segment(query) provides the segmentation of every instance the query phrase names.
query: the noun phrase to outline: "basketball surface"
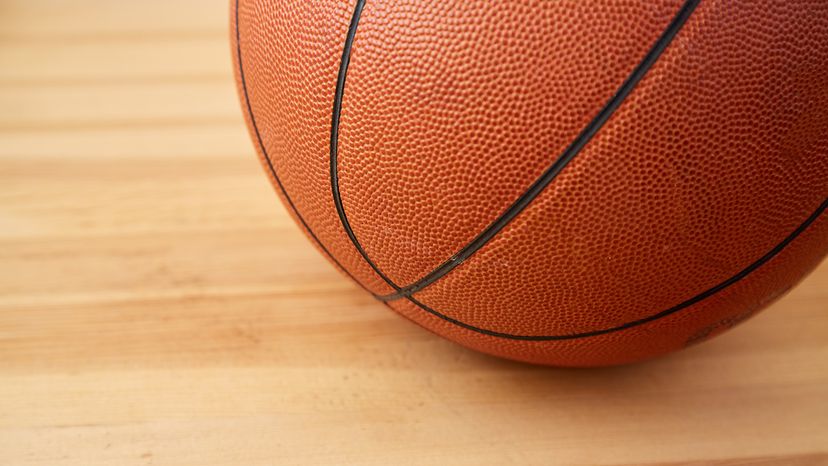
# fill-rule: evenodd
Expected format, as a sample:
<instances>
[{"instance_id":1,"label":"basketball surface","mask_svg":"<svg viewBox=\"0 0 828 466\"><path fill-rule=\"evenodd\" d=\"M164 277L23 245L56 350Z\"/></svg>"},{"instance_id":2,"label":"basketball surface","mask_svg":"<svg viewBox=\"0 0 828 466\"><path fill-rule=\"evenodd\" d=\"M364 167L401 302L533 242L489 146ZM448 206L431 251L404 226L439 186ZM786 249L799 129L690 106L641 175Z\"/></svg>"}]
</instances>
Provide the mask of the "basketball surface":
<instances>
[{"instance_id":1,"label":"basketball surface","mask_svg":"<svg viewBox=\"0 0 828 466\"><path fill-rule=\"evenodd\" d=\"M486 353L528 362L568 366L611 365L641 360L700 342L733 327L784 294L820 262L828 250L828 8L825 0L564 0L560 1L412 0L300 1L240 0L231 3L232 52L241 102L253 141L281 199L315 245L343 272L398 313L441 336Z\"/></svg>"}]
</instances>

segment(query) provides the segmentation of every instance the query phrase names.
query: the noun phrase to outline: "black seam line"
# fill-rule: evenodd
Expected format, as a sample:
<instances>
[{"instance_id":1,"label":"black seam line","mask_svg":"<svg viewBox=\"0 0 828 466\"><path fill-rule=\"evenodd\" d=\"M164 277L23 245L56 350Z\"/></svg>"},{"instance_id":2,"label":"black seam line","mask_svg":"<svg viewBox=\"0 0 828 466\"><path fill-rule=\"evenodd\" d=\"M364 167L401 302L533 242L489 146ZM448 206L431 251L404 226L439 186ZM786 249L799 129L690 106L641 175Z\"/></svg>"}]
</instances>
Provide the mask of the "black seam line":
<instances>
[{"instance_id":1,"label":"black seam line","mask_svg":"<svg viewBox=\"0 0 828 466\"><path fill-rule=\"evenodd\" d=\"M279 189L286 200L288 205L300 222L304 228L325 254L348 276L361 287L367 291L372 292L368 288L355 278L330 252L319 239L301 215L283 185L268 154L260 134L255 118L250 101L243 67L240 34L239 23L239 0L235 1L235 16L236 38L237 54L239 74L242 86L246 106L257 141L262 153L271 173L274 178Z\"/></svg>"},{"instance_id":2,"label":"black seam line","mask_svg":"<svg viewBox=\"0 0 828 466\"><path fill-rule=\"evenodd\" d=\"M400 288L399 290L387 295L376 297L382 301L389 301L409 296L425 288L450 272L483 247L530 204L582 150L615 112L655 63L692 14L701 0L687 0L651 49L598 114L542 175L499 217L462 249L432 271L414 283Z\"/></svg>"},{"instance_id":3,"label":"black seam line","mask_svg":"<svg viewBox=\"0 0 828 466\"><path fill-rule=\"evenodd\" d=\"M565 340L592 337L627 329L660 319L680 311L704 300L727 288L741 280L776 256L812 224L818 219L828 206L828 197L805 221L780 243L763 256L732 277L705 291L675 306L653 315L610 328L586 332L570 334L545 336L517 335L493 331L473 326L450 317L435 310L410 296L405 297L410 301L424 310L440 318L463 328L486 335L514 340L537 341Z\"/></svg>"},{"instance_id":4,"label":"black seam line","mask_svg":"<svg viewBox=\"0 0 828 466\"><path fill-rule=\"evenodd\" d=\"M355 7L344 45L335 91L331 123L330 146L330 175L333 200L342 226L353 245L366 262L380 278L395 290L400 290L400 287L384 274L370 258L356 237L345 212L340 193L338 171L338 145L340 118L348 67L358 24L366 0L358 0Z\"/></svg>"}]
</instances>

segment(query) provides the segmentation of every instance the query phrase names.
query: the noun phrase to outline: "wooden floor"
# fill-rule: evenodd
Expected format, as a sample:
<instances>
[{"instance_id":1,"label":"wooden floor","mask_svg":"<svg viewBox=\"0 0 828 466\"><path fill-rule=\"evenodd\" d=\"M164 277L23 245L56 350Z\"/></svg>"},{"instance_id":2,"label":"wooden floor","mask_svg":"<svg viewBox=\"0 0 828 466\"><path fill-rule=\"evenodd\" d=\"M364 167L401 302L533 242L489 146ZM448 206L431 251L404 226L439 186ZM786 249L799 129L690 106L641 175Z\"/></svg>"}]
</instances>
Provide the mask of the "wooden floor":
<instances>
[{"instance_id":1,"label":"wooden floor","mask_svg":"<svg viewBox=\"0 0 828 466\"><path fill-rule=\"evenodd\" d=\"M673 356L637 366L598 370L555 370L495 360L447 343L396 316L340 276L307 242L279 204L253 154L232 84L226 25L227 4L219 1L4 0L0 5L0 465L75 465L480 464L732 465L753 464L828 464L828 263L773 308L725 336Z\"/></svg>"}]
</instances>

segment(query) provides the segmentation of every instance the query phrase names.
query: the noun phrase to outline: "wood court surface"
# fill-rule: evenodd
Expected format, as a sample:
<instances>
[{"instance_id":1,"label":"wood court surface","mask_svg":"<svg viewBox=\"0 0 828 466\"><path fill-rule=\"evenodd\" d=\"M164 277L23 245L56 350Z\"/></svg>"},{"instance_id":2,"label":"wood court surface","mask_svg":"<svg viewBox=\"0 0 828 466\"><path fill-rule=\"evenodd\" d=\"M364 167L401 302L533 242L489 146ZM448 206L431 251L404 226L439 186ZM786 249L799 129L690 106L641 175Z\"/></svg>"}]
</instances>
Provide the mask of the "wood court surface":
<instances>
[{"instance_id":1,"label":"wood court surface","mask_svg":"<svg viewBox=\"0 0 828 466\"><path fill-rule=\"evenodd\" d=\"M560 370L513 363L477 354L440 339L393 314L343 277L309 244L278 201L254 155L234 90L227 37L227 4L223 1L4 0L0 5L0 466L385 464L828 465L828 262L772 308L722 337L680 353L638 365L596 370Z\"/></svg>"}]
</instances>

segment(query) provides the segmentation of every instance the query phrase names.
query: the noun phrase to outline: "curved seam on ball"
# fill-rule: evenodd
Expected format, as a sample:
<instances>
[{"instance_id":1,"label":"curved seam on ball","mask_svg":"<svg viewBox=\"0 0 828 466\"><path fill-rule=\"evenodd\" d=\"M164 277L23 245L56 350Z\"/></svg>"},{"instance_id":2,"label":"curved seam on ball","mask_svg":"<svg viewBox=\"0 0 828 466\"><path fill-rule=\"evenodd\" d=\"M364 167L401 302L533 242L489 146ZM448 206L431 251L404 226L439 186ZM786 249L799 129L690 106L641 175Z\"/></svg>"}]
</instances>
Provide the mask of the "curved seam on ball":
<instances>
[{"instance_id":1,"label":"curved seam on ball","mask_svg":"<svg viewBox=\"0 0 828 466\"><path fill-rule=\"evenodd\" d=\"M571 334L544 336L518 335L494 331L474 326L455 319L439 312L410 296L405 297L411 302L429 313L460 327L479 333L491 336L515 340L536 341L565 340L592 337L627 329L657 320L680 311L700 302L733 285L746 277L779 254L802 233L819 218L822 213L828 208L828 198L826 198L818 208L801 224L781 242L767 253L732 277L697 295L672 307L653 315L610 328L586 332Z\"/></svg>"},{"instance_id":2,"label":"curved seam on ball","mask_svg":"<svg viewBox=\"0 0 828 466\"><path fill-rule=\"evenodd\" d=\"M400 287L381 271L377 265L372 261L357 238L351 226L344 209L339 188L338 163L338 148L339 128L343 97L348 68L354 40L360 17L366 0L357 0L344 45L336 84L331 122L330 139L330 175L333 200L341 225L355 248L365 261L379 277L395 290L399 291ZM380 298L376 293L375 297Z\"/></svg>"},{"instance_id":3,"label":"curved seam on ball","mask_svg":"<svg viewBox=\"0 0 828 466\"><path fill-rule=\"evenodd\" d=\"M389 301L409 296L427 287L449 273L473 255L490 241L515 218L533 202L558 175L580 152L598 132L646 75L672 41L695 10L701 0L687 0L682 6L665 30L645 56L596 116L541 176L502 214L464 247L439 266L415 282L400 288L396 292L376 297L382 301Z\"/></svg>"},{"instance_id":4,"label":"curved seam on ball","mask_svg":"<svg viewBox=\"0 0 828 466\"><path fill-rule=\"evenodd\" d=\"M268 154L260 134L249 97L243 66L240 34L239 21L239 0L235 0L235 15L236 41L238 68L242 88L247 111L251 121L251 125L267 165L279 189L286 200L287 204L301 224L313 240L335 265L361 287L370 293L375 294L352 275L331 253L320 240L313 231L300 213L285 189Z\"/></svg>"}]
</instances>

